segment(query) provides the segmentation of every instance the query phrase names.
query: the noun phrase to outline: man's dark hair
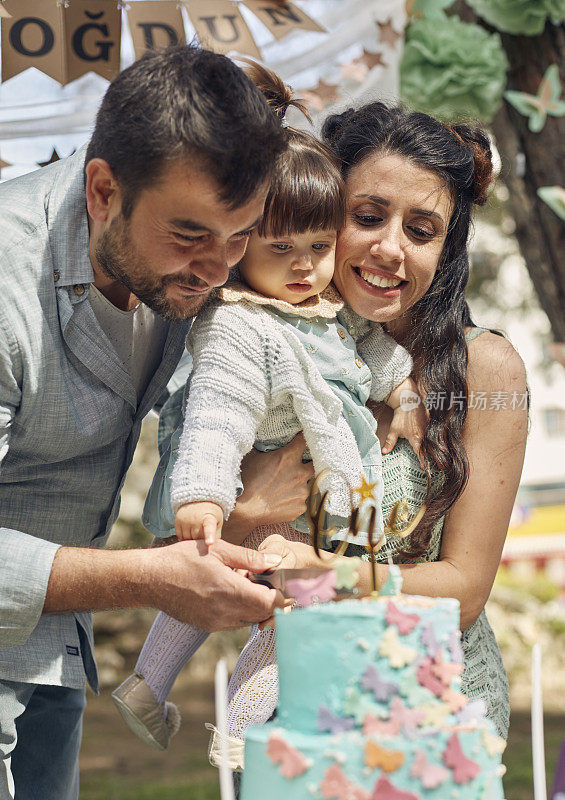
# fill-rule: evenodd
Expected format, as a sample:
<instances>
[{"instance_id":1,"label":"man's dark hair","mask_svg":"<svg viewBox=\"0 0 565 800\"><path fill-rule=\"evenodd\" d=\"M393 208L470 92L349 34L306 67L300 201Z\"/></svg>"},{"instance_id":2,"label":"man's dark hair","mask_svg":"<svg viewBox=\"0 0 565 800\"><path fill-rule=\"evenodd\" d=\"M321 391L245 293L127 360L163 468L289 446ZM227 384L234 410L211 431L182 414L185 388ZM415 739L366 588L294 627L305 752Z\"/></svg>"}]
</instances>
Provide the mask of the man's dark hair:
<instances>
[{"instance_id":1,"label":"man's dark hair","mask_svg":"<svg viewBox=\"0 0 565 800\"><path fill-rule=\"evenodd\" d=\"M99 157L109 164L124 193L123 213L127 217L131 214L139 192L159 178L166 163L178 159L192 160L208 171L218 184L220 196L230 209L238 208L249 200L270 177L277 156L284 146L284 138L280 123L253 82L228 58L191 44L149 52L118 75L108 88L98 113L94 132L87 149L86 162Z\"/></svg>"}]
</instances>

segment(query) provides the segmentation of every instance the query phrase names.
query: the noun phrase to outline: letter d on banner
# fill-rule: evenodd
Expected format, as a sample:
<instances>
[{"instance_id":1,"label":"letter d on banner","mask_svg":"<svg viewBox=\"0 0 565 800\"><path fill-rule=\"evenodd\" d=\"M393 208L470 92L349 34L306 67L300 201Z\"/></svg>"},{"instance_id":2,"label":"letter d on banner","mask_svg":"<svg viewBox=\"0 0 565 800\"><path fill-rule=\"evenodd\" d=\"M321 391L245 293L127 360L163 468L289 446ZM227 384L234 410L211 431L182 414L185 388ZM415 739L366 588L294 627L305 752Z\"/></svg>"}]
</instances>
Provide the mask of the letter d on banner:
<instances>
[{"instance_id":1,"label":"letter d on banner","mask_svg":"<svg viewBox=\"0 0 565 800\"><path fill-rule=\"evenodd\" d=\"M228 0L190 0L186 5L192 23L202 46L223 54L233 51L252 56L257 59L261 59L261 54L248 27L235 3Z\"/></svg>"},{"instance_id":2,"label":"letter d on banner","mask_svg":"<svg viewBox=\"0 0 565 800\"><path fill-rule=\"evenodd\" d=\"M52 0L11 0L2 6L9 14L11 18L3 18L1 24L2 66L2 80L5 81L30 67L35 67L57 81L64 83L65 75L62 8Z\"/></svg>"},{"instance_id":3,"label":"letter d on banner","mask_svg":"<svg viewBox=\"0 0 565 800\"><path fill-rule=\"evenodd\" d=\"M186 38L181 11L176 0L168 2L161 0L161 2L138 0L129 5L126 13L133 41L136 59L149 49L155 49L173 45L186 43Z\"/></svg>"},{"instance_id":4,"label":"letter d on banner","mask_svg":"<svg viewBox=\"0 0 565 800\"><path fill-rule=\"evenodd\" d=\"M91 70L110 81L120 72L121 19L121 13L115 0L71 0L68 7L64 9L64 18L67 62L67 82L74 80Z\"/></svg>"}]
</instances>

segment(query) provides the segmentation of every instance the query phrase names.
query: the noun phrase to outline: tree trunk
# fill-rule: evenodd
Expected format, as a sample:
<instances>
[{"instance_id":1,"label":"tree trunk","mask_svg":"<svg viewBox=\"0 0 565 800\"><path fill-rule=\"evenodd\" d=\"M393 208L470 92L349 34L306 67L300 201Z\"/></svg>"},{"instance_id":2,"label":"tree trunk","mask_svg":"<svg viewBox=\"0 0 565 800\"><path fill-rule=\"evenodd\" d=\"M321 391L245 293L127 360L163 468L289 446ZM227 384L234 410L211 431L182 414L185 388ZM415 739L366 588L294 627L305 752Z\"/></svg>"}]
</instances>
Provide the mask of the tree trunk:
<instances>
[{"instance_id":1,"label":"tree trunk","mask_svg":"<svg viewBox=\"0 0 565 800\"><path fill-rule=\"evenodd\" d=\"M502 161L501 177L509 191L509 204L516 223L516 236L541 305L549 319L554 337L558 341L565 342L565 224L536 194L537 189L544 186L562 186L565 190L565 118L548 116L543 131L533 134L528 128L528 120L505 101L491 125ZM562 83L565 88L565 26L553 26L548 22L543 33L535 37L500 34L509 63L507 88L535 95L546 69L552 64L558 64ZM471 22L468 6L461 16Z\"/></svg>"}]
</instances>

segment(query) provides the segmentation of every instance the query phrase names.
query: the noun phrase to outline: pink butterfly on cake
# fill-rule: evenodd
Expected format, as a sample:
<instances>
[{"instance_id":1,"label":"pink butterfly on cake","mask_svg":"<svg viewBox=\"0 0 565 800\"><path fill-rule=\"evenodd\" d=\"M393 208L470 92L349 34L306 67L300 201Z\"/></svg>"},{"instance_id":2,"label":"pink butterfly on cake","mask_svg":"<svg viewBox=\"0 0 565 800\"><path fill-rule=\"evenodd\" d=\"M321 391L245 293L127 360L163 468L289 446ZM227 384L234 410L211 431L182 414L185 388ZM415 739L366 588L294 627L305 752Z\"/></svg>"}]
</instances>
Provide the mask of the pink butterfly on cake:
<instances>
[{"instance_id":1,"label":"pink butterfly on cake","mask_svg":"<svg viewBox=\"0 0 565 800\"><path fill-rule=\"evenodd\" d=\"M416 614L410 614L400 611L396 605L391 601L387 602L386 621L388 625L395 625L401 635L407 635L414 629L420 620L420 616Z\"/></svg>"},{"instance_id":2,"label":"pink butterfly on cake","mask_svg":"<svg viewBox=\"0 0 565 800\"><path fill-rule=\"evenodd\" d=\"M432 669L433 674L447 686L449 686L454 677L458 677L463 672L463 664L461 663L447 662L443 661L443 655L441 651L436 656Z\"/></svg>"},{"instance_id":3,"label":"pink butterfly on cake","mask_svg":"<svg viewBox=\"0 0 565 800\"><path fill-rule=\"evenodd\" d=\"M375 667L371 664L363 674L360 681L363 689L366 691L372 691L377 700L383 702L387 701L390 697L398 692L398 688L397 684L391 682L387 682L380 677Z\"/></svg>"},{"instance_id":4,"label":"pink butterfly on cake","mask_svg":"<svg viewBox=\"0 0 565 800\"><path fill-rule=\"evenodd\" d=\"M351 730L355 724L355 719L352 717L342 717L331 712L323 703L318 710L317 721L318 729L322 732L328 731L333 735Z\"/></svg>"},{"instance_id":5,"label":"pink butterfly on cake","mask_svg":"<svg viewBox=\"0 0 565 800\"><path fill-rule=\"evenodd\" d=\"M389 627L382 636L379 648L380 655L388 658L390 665L394 668L401 668L413 662L417 655L416 650L412 647L401 643L395 628Z\"/></svg>"},{"instance_id":6,"label":"pink butterfly on cake","mask_svg":"<svg viewBox=\"0 0 565 800\"><path fill-rule=\"evenodd\" d=\"M287 596L292 596L299 607L307 607L311 605L315 602L320 603L330 602L336 595L336 574L334 570L327 570L321 576L313 578L297 578L287 579L285 588Z\"/></svg>"},{"instance_id":7,"label":"pink butterfly on cake","mask_svg":"<svg viewBox=\"0 0 565 800\"><path fill-rule=\"evenodd\" d=\"M371 800L369 793L348 779L339 765L333 763L326 771L320 785L321 796L327 800Z\"/></svg>"},{"instance_id":8,"label":"pink butterfly on cake","mask_svg":"<svg viewBox=\"0 0 565 800\"><path fill-rule=\"evenodd\" d=\"M382 776L375 785L373 792L368 800L419 800L418 796L410 792L406 792L395 787L385 776Z\"/></svg>"},{"instance_id":9,"label":"pink butterfly on cake","mask_svg":"<svg viewBox=\"0 0 565 800\"><path fill-rule=\"evenodd\" d=\"M428 689L437 697L441 697L446 688L442 681L435 676L433 672L433 663L431 658L424 658L418 666L417 673L418 683Z\"/></svg>"},{"instance_id":10,"label":"pink butterfly on cake","mask_svg":"<svg viewBox=\"0 0 565 800\"><path fill-rule=\"evenodd\" d=\"M266 750L267 755L273 764L280 764L280 772L283 777L291 779L301 775L311 767L311 762L296 748L289 744L286 740L276 733L272 733L269 737Z\"/></svg>"},{"instance_id":11,"label":"pink butterfly on cake","mask_svg":"<svg viewBox=\"0 0 565 800\"><path fill-rule=\"evenodd\" d=\"M445 749L443 753L443 763L453 771L453 780L459 784L464 784L474 779L480 772L480 765L465 756L460 743L458 735L454 733L449 738Z\"/></svg>"},{"instance_id":12,"label":"pink butterfly on cake","mask_svg":"<svg viewBox=\"0 0 565 800\"><path fill-rule=\"evenodd\" d=\"M416 755L414 762L411 769L411 773L412 777L420 778L422 785L426 788L436 788L445 782L449 776L449 771L440 765L431 764L427 759L425 753L419 749Z\"/></svg>"},{"instance_id":13,"label":"pink butterfly on cake","mask_svg":"<svg viewBox=\"0 0 565 800\"><path fill-rule=\"evenodd\" d=\"M390 704L390 719L398 722L403 727L406 734L409 735L415 733L416 727L424 722L425 716L424 712L419 709L411 709L406 706L400 697L396 696L392 700Z\"/></svg>"},{"instance_id":14,"label":"pink butterfly on cake","mask_svg":"<svg viewBox=\"0 0 565 800\"><path fill-rule=\"evenodd\" d=\"M376 735L396 735L400 732L401 724L399 720L395 719L383 720L367 712L363 722L363 733L365 736Z\"/></svg>"}]
</instances>

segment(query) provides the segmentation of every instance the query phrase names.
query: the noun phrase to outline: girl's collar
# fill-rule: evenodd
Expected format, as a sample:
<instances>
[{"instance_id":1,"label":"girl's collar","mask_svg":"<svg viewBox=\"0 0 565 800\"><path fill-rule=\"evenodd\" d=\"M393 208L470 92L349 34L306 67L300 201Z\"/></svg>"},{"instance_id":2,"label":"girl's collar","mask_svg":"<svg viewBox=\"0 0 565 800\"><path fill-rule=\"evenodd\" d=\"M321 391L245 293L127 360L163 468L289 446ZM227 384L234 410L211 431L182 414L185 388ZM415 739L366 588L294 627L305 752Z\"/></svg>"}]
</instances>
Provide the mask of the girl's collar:
<instances>
[{"instance_id":1,"label":"girl's collar","mask_svg":"<svg viewBox=\"0 0 565 800\"><path fill-rule=\"evenodd\" d=\"M326 289L319 294L314 295L299 304L292 304L282 300L268 297L252 289L240 281L234 280L216 291L215 296L225 302L235 303L244 300L253 304L269 306L288 314L305 318L320 317L330 319L335 318L344 305L344 301L335 287L330 283Z\"/></svg>"}]
</instances>

